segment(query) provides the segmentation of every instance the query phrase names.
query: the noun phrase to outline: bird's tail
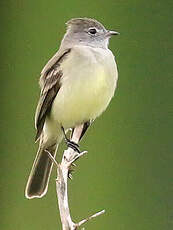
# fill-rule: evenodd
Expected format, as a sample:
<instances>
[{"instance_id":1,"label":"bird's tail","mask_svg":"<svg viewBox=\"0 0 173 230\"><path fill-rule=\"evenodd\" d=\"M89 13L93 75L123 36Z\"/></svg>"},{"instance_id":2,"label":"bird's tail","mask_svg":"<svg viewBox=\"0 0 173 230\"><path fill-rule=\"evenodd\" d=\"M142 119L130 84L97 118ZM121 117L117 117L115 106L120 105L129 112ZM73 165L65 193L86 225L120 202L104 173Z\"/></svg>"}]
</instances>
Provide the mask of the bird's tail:
<instances>
[{"instance_id":1,"label":"bird's tail","mask_svg":"<svg viewBox=\"0 0 173 230\"><path fill-rule=\"evenodd\" d=\"M57 145L55 144L47 148L43 147L40 145L29 176L25 191L25 194L26 198L30 199L35 198L40 198L44 196L46 194L48 187L49 180L52 169L53 163L51 159L49 158L48 153L48 152L54 157L55 157L57 149Z\"/></svg>"}]
</instances>

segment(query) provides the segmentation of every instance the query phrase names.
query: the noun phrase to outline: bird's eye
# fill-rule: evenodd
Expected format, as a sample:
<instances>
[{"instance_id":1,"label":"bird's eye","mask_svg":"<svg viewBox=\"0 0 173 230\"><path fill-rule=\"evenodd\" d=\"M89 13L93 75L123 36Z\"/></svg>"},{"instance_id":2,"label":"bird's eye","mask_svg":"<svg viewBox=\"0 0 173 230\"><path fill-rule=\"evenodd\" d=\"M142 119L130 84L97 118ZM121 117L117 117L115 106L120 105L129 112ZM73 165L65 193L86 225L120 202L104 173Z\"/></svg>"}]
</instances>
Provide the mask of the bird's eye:
<instances>
[{"instance_id":1,"label":"bird's eye","mask_svg":"<svg viewBox=\"0 0 173 230\"><path fill-rule=\"evenodd\" d=\"M94 28L90 28L92 29L89 29L88 33L92 34L96 34L97 32L98 31Z\"/></svg>"}]
</instances>

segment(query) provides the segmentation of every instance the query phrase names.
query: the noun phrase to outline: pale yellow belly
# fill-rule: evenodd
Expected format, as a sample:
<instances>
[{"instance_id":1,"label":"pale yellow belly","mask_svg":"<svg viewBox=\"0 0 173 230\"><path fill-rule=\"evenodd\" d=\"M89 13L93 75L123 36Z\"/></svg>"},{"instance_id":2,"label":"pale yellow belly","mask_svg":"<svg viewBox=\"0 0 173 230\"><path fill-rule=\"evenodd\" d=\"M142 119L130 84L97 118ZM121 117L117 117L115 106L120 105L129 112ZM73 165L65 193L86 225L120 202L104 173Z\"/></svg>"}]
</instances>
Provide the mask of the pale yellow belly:
<instances>
[{"instance_id":1,"label":"pale yellow belly","mask_svg":"<svg viewBox=\"0 0 173 230\"><path fill-rule=\"evenodd\" d=\"M56 97L52 106L51 115L51 119L60 124L64 127L67 128L73 127L78 124L82 123L91 119L95 119L98 116L105 110L109 103L114 93L116 83L115 80L115 76L109 76L107 72L101 66L96 70L92 70L91 73L89 71L89 75L82 75L82 73L75 76L75 79L70 78L67 80L65 80Z\"/></svg>"}]
</instances>

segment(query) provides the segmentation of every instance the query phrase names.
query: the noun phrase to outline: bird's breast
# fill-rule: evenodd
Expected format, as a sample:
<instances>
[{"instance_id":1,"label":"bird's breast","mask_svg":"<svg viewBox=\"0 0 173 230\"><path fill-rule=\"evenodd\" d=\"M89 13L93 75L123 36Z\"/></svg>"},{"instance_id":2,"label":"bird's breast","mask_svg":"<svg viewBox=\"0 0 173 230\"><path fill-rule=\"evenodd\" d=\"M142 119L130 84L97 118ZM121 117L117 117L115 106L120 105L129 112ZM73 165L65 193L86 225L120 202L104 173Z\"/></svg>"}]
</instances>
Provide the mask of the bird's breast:
<instances>
[{"instance_id":1,"label":"bird's breast","mask_svg":"<svg viewBox=\"0 0 173 230\"><path fill-rule=\"evenodd\" d=\"M83 50L76 48L66 61L63 63L62 68L63 76L61 80L61 87L56 97L52 106L51 116L65 127L68 128L89 120L94 119L98 116L105 110L114 94L116 86L117 74L117 70L114 58L111 52L106 52L106 55L104 49L98 50Z\"/></svg>"}]
</instances>

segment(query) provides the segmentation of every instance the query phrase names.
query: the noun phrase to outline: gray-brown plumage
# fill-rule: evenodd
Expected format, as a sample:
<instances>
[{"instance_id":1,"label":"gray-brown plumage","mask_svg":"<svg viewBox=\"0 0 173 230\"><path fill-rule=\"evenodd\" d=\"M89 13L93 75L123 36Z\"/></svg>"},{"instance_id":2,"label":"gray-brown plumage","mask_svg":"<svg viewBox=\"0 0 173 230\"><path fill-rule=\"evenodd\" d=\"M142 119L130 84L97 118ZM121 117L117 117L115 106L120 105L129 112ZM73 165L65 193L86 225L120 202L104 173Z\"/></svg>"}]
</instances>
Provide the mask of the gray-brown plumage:
<instances>
[{"instance_id":1,"label":"gray-brown plumage","mask_svg":"<svg viewBox=\"0 0 173 230\"><path fill-rule=\"evenodd\" d=\"M109 40L112 35L118 34L117 32L108 30L100 23L94 19L82 18L78 18L67 21L67 31L61 43L60 48L56 54L50 59L41 72L40 82L41 92L40 97L36 111L35 119L36 135L35 141L39 141L39 148L26 187L25 193L26 197L30 199L35 197L39 198L46 194L48 186L49 179L53 164L49 158L47 151L55 158L57 148L63 137L62 129L66 132L70 129L77 130L78 126L83 127L77 137L78 141L82 137L92 121L102 114L106 109L115 92L116 84L118 76L117 69L114 57L112 53L108 48ZM71 148L74 144L71 142Z\"/></svg>"},{"instance_id":2,"label":"gray-brown plumage","mask_svg":"<svg viewBox=\"0 0 173 230\"><path fill-rule=\"evenodd\" d=\"M56 154L57 141L55 140L50 143L43 143L43 129L46 117L50 112L52 103L59 90L61 86L60 83L60 79L63 73L59 68L60 64L66 56L70 51L70 49L64 51L60 57L58 56L53 60L52 67L48 62L46 70L42 73L40 79L41 92L40 97L36 111L35 120L35 126L37 131L36 134L35 141L40 140L39 148L28 180L26 188L25 194L27 198L42 197L46 193L53 164L48 155L47 150L54 158Z\"/></svg>"},{"instance_id":3,"label":"gray-brown plumage","mask_svg":"<svg viewBox=\"0 0 173 230\"><path fill-rule=\"evenodd\" d=\"M36 112L35 119L35 126L37 131L35 139L36 142L38 140L40 136L44 125L45 119L49 112L51 108L51 105L57 93L60 88L60 78L61 78L63 74L61 70L59 68L60 64L68 53L70 52L70 49L68 49L61 55L63 56L58 57L58 60L54 59L54 63L55 62L52 66L47 65L46 71L43 72L40 78L40 84L41 88L42 88L40 97Z\"/></svg>"}]
</instances>

